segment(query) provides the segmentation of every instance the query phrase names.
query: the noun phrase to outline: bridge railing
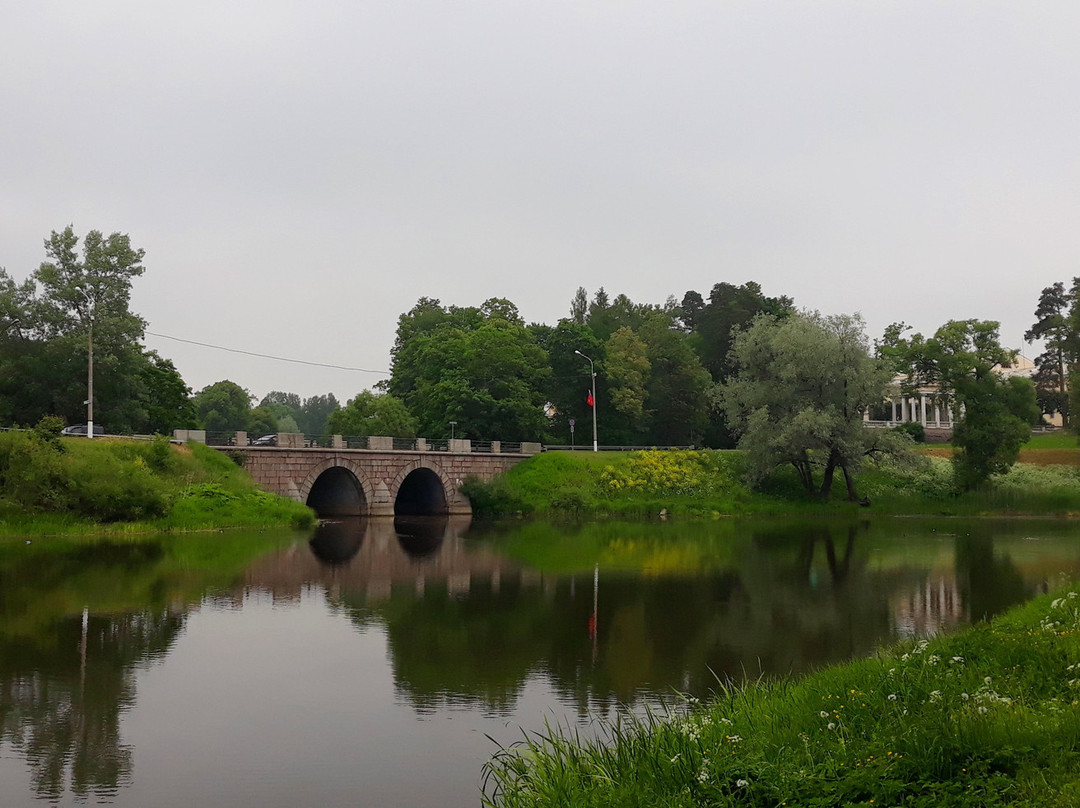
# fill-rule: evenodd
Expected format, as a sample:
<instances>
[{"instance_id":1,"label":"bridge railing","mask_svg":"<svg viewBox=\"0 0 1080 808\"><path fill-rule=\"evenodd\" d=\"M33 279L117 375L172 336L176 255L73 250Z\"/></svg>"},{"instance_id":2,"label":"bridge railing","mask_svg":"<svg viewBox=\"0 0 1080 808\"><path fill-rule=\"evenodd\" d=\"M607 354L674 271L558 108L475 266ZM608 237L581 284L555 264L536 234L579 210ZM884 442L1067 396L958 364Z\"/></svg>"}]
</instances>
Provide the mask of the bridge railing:
<instances>
[{"instance_id":1,"label":"bridge railing","mask_svg":"<svg viewBox=\"0 0 1080 808\"><path fill-rule=\"evenodd\" d=\"M342 438L343 448L352 449L369 449L369 441L367 436L345 436Z\"/></svg>"},{"instance_id":2,"label":"bridge railing","mask_svg":"<svg viewBox=\"0 0 1080 808\"><path fill-rule=\"evenodd\" d=\"M206 438L206 445L222 447L227 446L236 446L237 431L208 431L205 432Z\"/></svg>"},{"instance_id":3,"label":"bridge railing","mask_svg":"<svg viewBox=\"0 0 1080 808\"><path fill-rule=\"evenodd\" d=\"M411 451L417 449L417 440L412 438L395 438L393 440L393 449L401 451Z\"/></svg>"}]
</instances>

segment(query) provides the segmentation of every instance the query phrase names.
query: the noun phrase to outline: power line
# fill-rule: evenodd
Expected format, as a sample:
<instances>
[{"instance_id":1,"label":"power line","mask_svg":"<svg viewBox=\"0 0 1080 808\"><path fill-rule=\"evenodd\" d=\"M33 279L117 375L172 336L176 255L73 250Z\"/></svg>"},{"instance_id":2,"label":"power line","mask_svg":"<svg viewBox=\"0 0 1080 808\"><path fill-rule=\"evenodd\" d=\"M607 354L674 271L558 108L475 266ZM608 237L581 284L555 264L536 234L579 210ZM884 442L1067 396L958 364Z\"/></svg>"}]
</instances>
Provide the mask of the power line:
<instances>
[{"instance_id":1,"label":"power line","mask_svg":"<svg viewBox=\"0 0 1080 808\"><path fill-rule=\"evenodd\" d=\"M315 362L305 360L288 358L231 348L162 334L148 331L144 331L147 335L218 350L278 361L312 366L358 372L371 373L388 376L391 372L383 370L375 370Z\"/></svg>"}]
</instances>

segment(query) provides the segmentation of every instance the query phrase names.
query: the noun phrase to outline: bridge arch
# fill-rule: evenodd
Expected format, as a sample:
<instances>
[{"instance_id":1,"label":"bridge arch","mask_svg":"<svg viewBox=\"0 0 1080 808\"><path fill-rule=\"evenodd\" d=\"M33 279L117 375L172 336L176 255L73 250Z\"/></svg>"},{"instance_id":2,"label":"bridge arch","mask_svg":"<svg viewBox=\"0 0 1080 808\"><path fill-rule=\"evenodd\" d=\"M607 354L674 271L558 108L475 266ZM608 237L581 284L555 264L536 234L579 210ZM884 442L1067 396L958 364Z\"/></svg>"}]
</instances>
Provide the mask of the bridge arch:
<instances>
[{"instance_id":1,"label":"bridge arch","mask_svg":"<svg viewBox=\"0 0 1080 808\"><path fill-rule=\"evenodd\" d=\"M418 458L404 465L399 471L389 487L389 492L393 505L395 516L420 516L443 515L450 513L451 505L459 498L453 481L438 464L426 458Z\"/></svg>"},{"instance_id":2,"label":"bridge arch","mask_svg":"<svg viewBox=\"0 0 1080 808\"><path fill-rule=\"evenodd\" d=\"M359 464L347 457L329 457L311 469L299 490L300 500L316 511L319 516L356 516L368 514L375 501L374 488Z\"/></svg>"}]
</instances>

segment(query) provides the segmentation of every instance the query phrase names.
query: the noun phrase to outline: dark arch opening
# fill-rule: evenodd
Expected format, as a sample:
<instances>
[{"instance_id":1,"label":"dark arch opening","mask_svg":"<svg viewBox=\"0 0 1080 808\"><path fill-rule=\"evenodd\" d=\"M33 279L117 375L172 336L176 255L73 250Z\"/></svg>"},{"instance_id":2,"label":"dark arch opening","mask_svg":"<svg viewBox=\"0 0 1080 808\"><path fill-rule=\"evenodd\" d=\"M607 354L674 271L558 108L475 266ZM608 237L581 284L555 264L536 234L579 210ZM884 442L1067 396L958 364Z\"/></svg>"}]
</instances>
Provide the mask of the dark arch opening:
<instances>
[{"instance_id":1,"label":"dark arch opening","mask_svg":"<svg viewBox=\"0 0 1080 808\"><path fill-rule=\"evenodd\" d=\"M363 491L359 481L351 471L343 467L333 467L321 473L312 486L306 502L320 517L335 516L360 516L366 512L366 503Z\"/></svg>"},{"instance_id":2,"label":"dark arch opening","mask_svg":"<svg viewBox=\"0 0 1080 808\"><path fill-rule=\"evenodd\" d=\"M426 468L418 468L407 475L401 484L394 505L395 516L426 516L447 514L449 510L442 482L436 472Z\"/></svg>"}]
</instances>

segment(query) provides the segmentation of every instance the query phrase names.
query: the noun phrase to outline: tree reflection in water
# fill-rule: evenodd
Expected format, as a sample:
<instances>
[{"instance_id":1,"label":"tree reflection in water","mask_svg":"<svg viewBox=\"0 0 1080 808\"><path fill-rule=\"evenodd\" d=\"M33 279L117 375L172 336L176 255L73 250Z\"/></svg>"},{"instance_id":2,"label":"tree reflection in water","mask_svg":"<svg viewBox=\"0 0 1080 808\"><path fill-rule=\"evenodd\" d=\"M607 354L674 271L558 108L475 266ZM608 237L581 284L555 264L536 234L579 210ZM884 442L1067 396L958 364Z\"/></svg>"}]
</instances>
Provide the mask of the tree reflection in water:
<instances>
[{"instance_id":1,"label":"tree reflection in water","mask_svg":"<svg viewBox=\"0 0 1080 808\"><path fill-rule=\"evenodd\" d=\"M442 704L476 701L497 712L511 710L529 677L542 670L562 696L583 712L634 700L643 694L682 690L705 695L720 679L796 673L866 653L899 635L900 604L926 588L928 578L951 546L956 568L935 572L953 592L960 577L970 582L959 596L968 601L993 600L991 613L999 611L1029 590L1007 555L988 553L997 576L971 575L967 566L975 559L965 541L933 537L922 557L900 551L891 564L870 564L873 546L895 541L871 523L811 523L747 523L718 528L713 524L658 527L643 523L601 523L568 527L537 523L494 529L485 541L462 544L457 536L426 557L423 569L374 586L372 580L339 578L334 598L363 626L375 619L386 626L396 684L418 710L430 711ZM917 606L931 632L951 618L934 613L935 601L922 597ZM519 549L532 563L491 568L491 550L516 555ZM599 564L599 611L593 623L592 568ZM411 585L421 575L424 586Z\"/></svg>"},{"instance_id":2,"label":"tree reflection in water","mask_svg":"<svg viewBox=\"0 0 1080 808\"><path fill-rule=\"evenodd\" d=\"M53 539L46 541L0 544L0 748L7 746L27 761L33 790L41 797L57 802L68 790L80 801L92 796L107 798L132 779L132 751L120 737L120 715L134 703L136 667L165 657L186 624L188 607L198 603L208 587L230 586L241 580L239 573L255 555L280 547L282 540L238 533L228 545L216 536L147 538L124 542Z\"/></svg>"},{"instance_id":3,"label":"tree reflection in water","mask_svg":"<svg viewBox=\"0 0 1080 808\"><path fill-rule=\"evenodd\" d=\"M220 595L240 606L251 589L303 609L302 592L315 589L356 625L385 633L395 692L418 713L469 703L487 713L510 714L535 678L567 708L583 714L679 691L705 695L722 678L795 673L873 651L896 636L939 631L967 618L990 616L1046 586L1047 578L1080 570L1073 543L1021 544L1025 525L949 521L950 536L912 522L840 524L829 522L605 522L565 525L529 521L468 532L468 522L443 519L346 519L322 525L310 540L269 543L265 537L170 538L123 545L57 546L48 552L0 546L0 742L26 759L37 795L57 801L68 790L78 798L112 795L133 777L132 751L120 737L121 715L135 700L133 671L147 660L164 656L186 624L186 609Z\"/></svg>"},{"instance_id":4,"label":"tree reflection in water","mask_svg":"<svg viewBox=\"0 0 1080 808\"><path fill-rule=\"evenodd\" d=\"M59 800L67 786L77 797L112 795L131 775L131 750L119 738L120 713L134 702L133 669L136 663L165 652L183 627L185 616L166 613L140 614L88 617L84 634L82 617L70 617L57 622L50 642L45 644L0 640L0 740L26 756L35 790L40 796Z\"/></svg>"}]
</instances>

